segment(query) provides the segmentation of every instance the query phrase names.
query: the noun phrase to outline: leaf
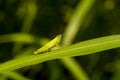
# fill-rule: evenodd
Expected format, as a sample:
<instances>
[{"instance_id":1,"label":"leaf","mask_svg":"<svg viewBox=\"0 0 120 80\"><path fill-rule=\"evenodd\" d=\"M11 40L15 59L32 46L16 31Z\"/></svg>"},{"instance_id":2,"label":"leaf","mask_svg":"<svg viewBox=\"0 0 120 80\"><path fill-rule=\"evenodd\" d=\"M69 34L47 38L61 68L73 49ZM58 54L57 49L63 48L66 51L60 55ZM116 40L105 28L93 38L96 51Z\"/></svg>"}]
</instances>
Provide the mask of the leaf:
<instances>
[{"instance_id":1,"label":"leaf","mask_svg":"<svg viewBox=\"0 0 120 80\"><path fill-rule=\"evenodd\" d=\"M110 36L107 36L99 38L89 40L85 41L72 45L68 47L64 47L60 49L56 50L46 53L35 55L33 55L22 57L18 59L14 59L4 63L0 65L0 72L10 71L14 71L13 70L27 66L36 64L51 60L58 59L65 57L71 57L78 56L87 55L102 51L106 50L120 47L120 35L114 35Z\"/></svg>"}]
</instances>

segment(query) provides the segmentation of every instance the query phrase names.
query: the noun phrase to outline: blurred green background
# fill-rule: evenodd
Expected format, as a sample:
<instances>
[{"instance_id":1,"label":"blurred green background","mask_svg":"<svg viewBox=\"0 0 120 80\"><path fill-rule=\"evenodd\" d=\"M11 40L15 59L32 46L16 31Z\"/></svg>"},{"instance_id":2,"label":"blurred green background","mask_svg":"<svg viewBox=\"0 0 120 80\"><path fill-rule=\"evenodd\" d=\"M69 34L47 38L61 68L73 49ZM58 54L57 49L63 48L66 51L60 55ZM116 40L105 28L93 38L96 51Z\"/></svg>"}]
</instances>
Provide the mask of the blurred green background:
<instances>
[{"instance_id":1,"label":"blurred green background","mask_svg":"<svg viewBox=\"0 0 120 80\"><path fill-rule=\"evenodd\" d=\"M83 1L81 0L0 0L0 63L19 57L25 56L33 54L33 51L42 46L57 35L59 34L63 34L63 37L69 21L71 17L72 17L77 5ZM72 41L73 44L82 41L100 37L110 35L116 34L120 34L120 0L94 0L95 2L86 14L80 25L81 26L77 33L73 42ZM88 75L90 79L91 80L120 80L120 50L118 47L117 49L107 50L108 51L99 52L98 54L94 54L85 56L80 56L74 58L81 64L81 65L83 69ZM71 73L67 70L59 60L55 60L51 61L45 62L44 63L36 65L25 67L18 70L16 70L19 74L31 80L75 80L75 79ZM5 75L1 75L0 80L13 80L7 76L6 78ZM82 4L85 5L87 4Z\"/></svg>"}]
</instances>

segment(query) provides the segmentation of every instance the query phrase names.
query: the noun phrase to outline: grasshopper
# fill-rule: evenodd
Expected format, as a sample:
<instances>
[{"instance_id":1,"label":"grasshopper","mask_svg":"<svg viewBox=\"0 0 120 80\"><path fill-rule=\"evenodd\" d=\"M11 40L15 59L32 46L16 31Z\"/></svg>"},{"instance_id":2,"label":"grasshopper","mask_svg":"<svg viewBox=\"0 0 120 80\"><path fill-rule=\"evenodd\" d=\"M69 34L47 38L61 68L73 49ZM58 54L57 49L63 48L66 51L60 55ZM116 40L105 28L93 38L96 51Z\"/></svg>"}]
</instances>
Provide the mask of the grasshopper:
<instances>
[{"instance_id":1,"label":"grasshopper","mask_svg":"<svg viewBox=\"0 0 120 80\"><path fill-rule=\"evenodd\" d=\"M36 55L42 52L48 51L49 49L59 44L61 40L62 35L59 35L57 36L52 40L42 47L40 48L36 51L33 53Z\"/></svg>"}]
</instances>

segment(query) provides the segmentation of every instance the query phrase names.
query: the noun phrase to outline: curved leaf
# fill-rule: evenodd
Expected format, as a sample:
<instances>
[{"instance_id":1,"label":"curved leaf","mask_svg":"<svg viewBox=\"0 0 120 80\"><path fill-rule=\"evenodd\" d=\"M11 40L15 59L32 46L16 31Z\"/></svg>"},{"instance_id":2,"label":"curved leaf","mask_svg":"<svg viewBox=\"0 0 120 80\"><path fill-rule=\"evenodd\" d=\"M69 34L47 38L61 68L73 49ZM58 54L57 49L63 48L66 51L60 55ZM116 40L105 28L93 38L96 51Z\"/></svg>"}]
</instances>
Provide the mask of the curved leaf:
<instances>
[{"instance_id":1,"label":"curved leaf","mask_svg":"<svg viewBox=\"0 0 120 80\"><path fill-rule=\"evenodd\" d=\"M36 64L44 62L50 60L57 59L65 57L71 57L78 56L87 55L102 51L106 50L120 47L120 35L111 35L113 36L109 36L98 38L85 41L72 45L68 47L66 47L56 50L50 52L37 55L32 55L24 57L17 59L12 60L4 63L0 65L0 72L9 71L10 71L20 68L27 66Z\"/></svg>"}]
</instances>

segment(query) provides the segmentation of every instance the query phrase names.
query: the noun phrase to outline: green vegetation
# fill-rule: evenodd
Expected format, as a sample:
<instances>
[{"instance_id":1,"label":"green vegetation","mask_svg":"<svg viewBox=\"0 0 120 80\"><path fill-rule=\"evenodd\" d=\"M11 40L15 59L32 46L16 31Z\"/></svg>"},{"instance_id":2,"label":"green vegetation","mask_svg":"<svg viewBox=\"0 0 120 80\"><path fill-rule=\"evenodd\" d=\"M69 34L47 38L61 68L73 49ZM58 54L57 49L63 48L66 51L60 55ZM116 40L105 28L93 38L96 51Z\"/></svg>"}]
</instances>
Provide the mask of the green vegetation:
<instances>
[{"instance_id":1,"label":"green vegetation","mask_svg":"<svg viewBox=\"0 0 120 80\"><path fill-rule=\"evenodd\" d=\"M1 9L0 10L0 53L1 51L0 58L0 80L10 80L8 79L15 80L119 80L120 68L120 54L119 56L120 51L119 46L120 48L120 35L119 12L120 12L119 8L119 4L117 1L109 0L104 1L98 0L60 0L54 1L47 0L49 1L41 0L9 0L7 1L1 0L0 5ZM43 46L56 36L59 34L62 34L61 42L59 47L54 47L47 52L43 52L37 55L32 54L39 48ZM47 47L51 48L48 44ZM55 42L56 44L56 39Z\"/></svg>"}]
</instances>

